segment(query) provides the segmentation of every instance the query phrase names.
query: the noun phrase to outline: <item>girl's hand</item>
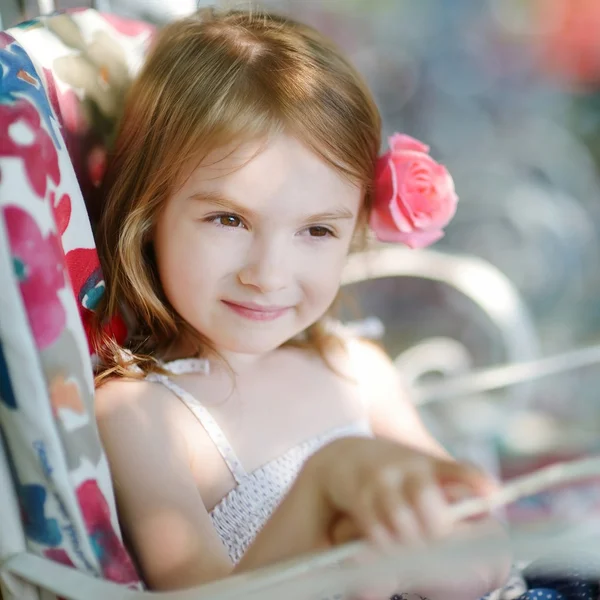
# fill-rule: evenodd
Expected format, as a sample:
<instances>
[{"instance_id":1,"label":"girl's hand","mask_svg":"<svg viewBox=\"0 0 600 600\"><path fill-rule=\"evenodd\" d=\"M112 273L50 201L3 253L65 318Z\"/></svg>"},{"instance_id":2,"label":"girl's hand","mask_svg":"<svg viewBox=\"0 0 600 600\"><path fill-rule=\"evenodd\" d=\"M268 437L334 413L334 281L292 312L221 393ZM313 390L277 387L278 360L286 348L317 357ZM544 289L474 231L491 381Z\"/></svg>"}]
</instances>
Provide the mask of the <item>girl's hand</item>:
<instances>
[{"instance_id":1,"label":"girl's hand","mask_svg":"<svg viewBox=\"0 0 600 600\"><path fill-rule=\"evenodd\" d=\"M445 537L460 530L482 527L489 529L491 523L456 523L452 521L450 506L458 488L463 495L486 495L494 491L496 485L482 472L471 466L439 458L384 439L345 438L333 442L311 458L311 465L330 515L329 544L336 545L358 539L368 539L383 549L391 543L416 544ZM445 581L440 587L435 583L425 596L432 598L477 598L502 585L506 578L510 564L509 560L500 564L467 565L461 573L456 572L456 582ZM376 597L388 597L395 591L426 591L401 589L401 583L383 585ZM501 527L496 524L496 531L502 541Z\"/></svg>"},{"instance_id":2,"label":"girl's hand","mask_svg":"<svg viewBox=\"0 0 600 600\"><path fill-rule=\"evenodd\" d=\"M357 538L365 538L381 545L391 542L414 543L445 536L453 530L450 511L450 489L459 487L474 495L487 495L495 489L495 484L482 472L471 466L439 458L384 439L343 438L330 444L311 459L320 489L333 515L330 542L337 544Z\"/></svg>"}]
</instances>

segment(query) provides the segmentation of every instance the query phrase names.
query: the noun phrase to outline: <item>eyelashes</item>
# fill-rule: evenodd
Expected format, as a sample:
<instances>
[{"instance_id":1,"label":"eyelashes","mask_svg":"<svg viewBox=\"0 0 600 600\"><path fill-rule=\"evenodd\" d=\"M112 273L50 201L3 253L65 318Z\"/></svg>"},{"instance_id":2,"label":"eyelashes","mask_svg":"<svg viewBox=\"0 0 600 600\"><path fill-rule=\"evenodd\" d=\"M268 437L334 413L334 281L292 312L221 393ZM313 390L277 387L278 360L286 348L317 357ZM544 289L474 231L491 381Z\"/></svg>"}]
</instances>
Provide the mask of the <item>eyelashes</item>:
<instances>
[{"instance_id":1,"label":"eyelashes","mask_svg":"<svg viewBox=\"0 0 600 600\"><path fill-rule=\"evenodd\" d=\"M206 217L204 221L215 225L218 227L225 229L249 229L243 219L238 215L231 213L218 213ZM338 237L333 229L323 225L312 225L302 230L302 232L307 232L309 237L317 239L325 239L330 237L334 238Z\"/></svg>"}]
</instances>

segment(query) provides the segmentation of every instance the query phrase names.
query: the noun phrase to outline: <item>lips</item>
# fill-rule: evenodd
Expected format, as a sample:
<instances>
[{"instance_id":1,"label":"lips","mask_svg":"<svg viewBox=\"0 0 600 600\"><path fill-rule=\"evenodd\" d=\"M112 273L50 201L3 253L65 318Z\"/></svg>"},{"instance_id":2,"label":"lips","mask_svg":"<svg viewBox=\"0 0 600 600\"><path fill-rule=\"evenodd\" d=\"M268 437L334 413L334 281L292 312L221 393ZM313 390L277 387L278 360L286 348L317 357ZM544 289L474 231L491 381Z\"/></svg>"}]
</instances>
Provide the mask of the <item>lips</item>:
<instances>
[{"instance_id":1,"label":"lips","mask_svg":"<svg viewBox=\"0 0 600 600\"><path fill-rule=\"evenodd\" d=\"M262 305L254 303L242 303L225 300L222 300L223 304L229 309L239 315L247 319L257 321L272 321L277 319L286 314L291 308L291 306Z\"/></svg>"}]
</instances>

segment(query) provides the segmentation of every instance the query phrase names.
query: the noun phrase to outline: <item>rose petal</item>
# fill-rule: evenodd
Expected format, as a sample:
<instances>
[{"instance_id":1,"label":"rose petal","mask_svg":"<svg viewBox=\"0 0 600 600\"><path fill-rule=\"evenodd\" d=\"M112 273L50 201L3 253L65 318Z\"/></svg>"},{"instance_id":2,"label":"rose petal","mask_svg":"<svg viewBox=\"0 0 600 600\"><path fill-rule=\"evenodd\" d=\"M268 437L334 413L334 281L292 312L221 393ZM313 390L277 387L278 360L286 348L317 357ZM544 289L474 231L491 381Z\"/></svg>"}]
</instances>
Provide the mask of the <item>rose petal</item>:
<instances>
[{"instance_id":1,"label":"rose petal","mask_svg":"<svg viewBox=\"0 0 600 600\"><path fill-rule=\"evenodd\" d=\"M394 133L388 140L389 147L394 152L406 150L411 150L423 153L429 153L429 146L414 138L408 135L399 133Z\"/></svg>"},{"instance_id":2,"label":"rose petal","mask_svg":"<svg viewBox=\"0 0 600 600\"><path fill-rule=\"evenodd\" d=\"M376 164L374 180L374 209L380 209L387 206L390 201L396 194L394 187L394 181L391 175L391 171L392 165L389 161L390 153L386 153L379 158Z\"/></svg>"},{"instance_id":3,"label":"rose petal","mask_svg":"<svg viewBox=\"0 0 600 600\"><path fill-rule=\"evenodd\" d=\"M381 227L398 229L408 232L413 230L413 224L402 214L401 209L397 205L398 190L396 186L397 180L395 167L388 152L378 163L377 168L378 176L375 183L375 200L371 215L375 215Z\"/></svg>"},{"instance_id":4,"label":"rose petal","mask_svg":"<svg viewBox=\"0 0 600 600\"><path fill-rule=\"evenodd\" d=\"M398 231L393 225L381 219L379 215L372 214L370 225L379 241L387 243L401 243L413 249L419 248L423 248L432 244L442 238L444 234L441 230L402 232Z\"/></svg>"},{"instance_id":5,"label":"rose petal","mask_svg":"<svg viewBox=\"0 0 600 600\"><path fill-rule=\"evenodd\" d=\"M381 231L388 231L397 232L398 228L391 215L388 204L388 206L383 206L375 207L371 212L369 225L375 233L378 238Z\"/></svg>"},{"instance_id":6,"label":"rose petal","mask_svg":"<svg viewBox=\"0 0 600 600\"><path fill-rule=\"evenodd\" d=\"M433 230L431 231L417 231L406 234L400 233L398 237L395 241L402 243L412 249L424 248L436 242L444 236L444 232L440 230Z\"/></svg>"},{"instance_id":7,"label":"rose petal","mask_svg":"<svg viewBox=\"0 0 600 600\"><path fill-rule=\"evenodd\" d=\"M391 158L389 162L390 166L389 172L393 185L394 195L389 202L388 207L390 215L399 231L408 233L414 230L414 224L409 205L404 202L403 195L397 183L403 180L405 176L403 165L401 165L399 169Z\"/></svg>"},{"instance_id":8,"label":"rose petal","mask_svg":"<svg viewBox=\"0 0 600 600\"><path fill-rule=\"evenodd\" d=\"M430 175L432 188L427 194L421 193L412 186L411 174L404 175L405 187L401 187L399 195L407 213L415 229L424 229L428 230L442 228L446 226L455 214L457 207L458 198L454 191L454 184L447 170L439 165L435 165L436 169Z\"/></svg>"},{"instance_id":9,"label":"rose petal","mask_svg":"<svg viewBox=\"0 0 600 600\"><path fill-rule=\"evenodd\" d=\"M413 217L415 229L424 230L438 229L446 227L456 213L457 207L457 197L454 193L442 199L437 199L435 202L436 206L431 207L431 209L422 212L416 211Z\"/></svg>"}]
</instances>

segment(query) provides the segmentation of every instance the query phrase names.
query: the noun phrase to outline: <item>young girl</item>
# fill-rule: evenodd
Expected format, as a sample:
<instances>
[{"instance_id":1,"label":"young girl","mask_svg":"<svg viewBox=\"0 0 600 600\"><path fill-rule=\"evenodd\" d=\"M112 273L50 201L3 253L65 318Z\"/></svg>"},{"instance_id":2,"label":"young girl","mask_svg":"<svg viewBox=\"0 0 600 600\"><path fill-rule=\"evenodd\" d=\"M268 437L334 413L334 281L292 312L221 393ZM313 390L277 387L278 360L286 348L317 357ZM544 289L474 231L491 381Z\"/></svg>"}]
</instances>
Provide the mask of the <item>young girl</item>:
<instances>
[{"instance_id":1,"label":"young girl","mask_svg":"<svg viewBox=\"0 0 600 600\"><path fill-rule=\"evenodd\" d=\"M121 312L131 322L131 335L124 349L105 336L98 348L102 366L96 400L98 424L111 466L121 517L148 584L157 590L187 587L361 536L381 542L394 538L409 542L448 532L446 482L462 483L478 494L490 488L485 476L454 462L426 431L397 380L395 369L384 353L327 325L326 315L336 297L346 256L354 243L361 240L372 212L374 168L380 144L380 116L363 80L330 43L305 25L261 13L207 11L165 27L130 92L104 184L97 240L107 285L107 299L99 314L101 323ZM488 577L480 593L494 586Z\"/></svg>"}]
</instances>

